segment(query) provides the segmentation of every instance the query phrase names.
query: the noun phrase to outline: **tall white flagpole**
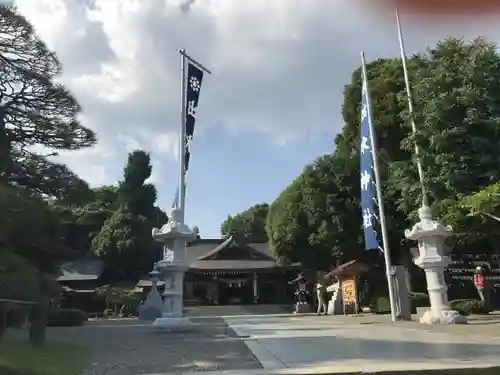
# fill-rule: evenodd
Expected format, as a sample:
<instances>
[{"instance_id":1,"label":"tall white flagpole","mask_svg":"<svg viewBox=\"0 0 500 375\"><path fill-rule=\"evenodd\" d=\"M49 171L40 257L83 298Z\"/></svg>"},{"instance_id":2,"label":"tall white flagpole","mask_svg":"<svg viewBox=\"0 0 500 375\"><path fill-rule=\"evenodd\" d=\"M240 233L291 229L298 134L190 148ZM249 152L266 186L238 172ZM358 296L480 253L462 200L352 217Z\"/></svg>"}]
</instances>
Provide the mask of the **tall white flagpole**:
<instances>
[{"instance_id":1,"label":"tall white flagpole","mask_svg":"<svg viewBox=\"0 0 500 375\"><path fill-rule=\"evenodd\" d=\"M404 45L404 41L402 29L400 19L398 7L396 5L396 16L399 40L400 51L404 73L405 84L406 88L407 96L408 108L413 134L415 135L417 131L416 125L414 117L413 102L413 98L411 90L407 64L407 59ZM415 141L415 150L416 164L418 172L421 187L422 199L422 206L429 207L427 193L425 186L423 167L419 156L420 150L417 143Z\"/></svg>"},{"instance_id":2,"label":"tall white flagpole","mask_svg":"<svg viewBox=\"0 0 500 375\"><path fill-rule=\"evenodd\" d=\"M185 173L186 139L186 127L185 129L186 123L186 60L185 51L183 49L179 50L181 60L181 115L180 138L179 142L180 152L179 166L180 170L179 189L179 207L181 214L181 220L183 224L185 221L185 181L186 177Z\"/></svg>"},{"instance_id":3,"label":"tall white flagpole","mask_svg":"<svg viewBox=\"0 0 500 375\"><path fill-rule=\"evenodd\" d=\"M394 284L394 269L393 271L389 247L389 242L387 228L385 218L384 204L382 192L382 187L380 179L380 173L377 152L377 144L373 127L372 116L372 110L369 86L365 57L362 51L361 56L363 83L365 90L367 110L367 114L372 152L374 177L379 210L379 218L381 227L383 244L383 252L385 260L386 271L389 293L391 312L391 317L393 322L397 322L397 305Z\"/></svg>"}]
</instances>

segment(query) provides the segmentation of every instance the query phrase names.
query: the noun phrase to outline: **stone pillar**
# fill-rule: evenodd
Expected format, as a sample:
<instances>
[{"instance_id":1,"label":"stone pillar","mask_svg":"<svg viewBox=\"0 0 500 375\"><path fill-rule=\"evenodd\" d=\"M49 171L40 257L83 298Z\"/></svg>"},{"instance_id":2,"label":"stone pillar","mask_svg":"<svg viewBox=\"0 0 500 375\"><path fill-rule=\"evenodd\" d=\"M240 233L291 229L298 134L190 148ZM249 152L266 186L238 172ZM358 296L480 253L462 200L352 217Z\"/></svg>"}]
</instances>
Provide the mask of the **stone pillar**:
<instances>
[{"instance_id":1,"label":"stone pillar","mask_svg":"<svg viewBox=\"0 0 500 375\"><path fill-rule=\"evenodd\" d=\"M253 297L253 301L256 305L258 303L259 299L259 291L258 284L259 286L258 279L258 275L254 274L256 275L253 275L252 283Z\"/></svg>"},{"instance_id":2,"label":"stone pillar","mask_svg":"<svg viewBox=\"0 0 500 375\"><path fill-rule=\"evenodd\" d=\"M412 229L405 231L405 235L408 239L418 241L418 249L413 250L414 263L425 271L427 286L431 307L420 319L420 323L429 324L463 324L467 322L466 318L450 308L447 296L447 286L444 276L444 270L451 262L449 251L445 245L445 239L453 234L450 226L444 226L437 221L432 219L431 211L429 207L424 206L419 209L419 215L420 221L414 225Z\"/></svg>"},{"instance_id":3,"label":"stone pillar","mask_svg":"<svg viewBox=\"0 0 500 375\"><path fill-rule=\"evenodd\" d=\"M184 275L188 268L185 253L185 249L186 243L196 239L198 233L196 229L191 230L185 225L181 223L181 213L178 208L174 208L170 215L169 222L160 229L154 228L152 232L153 238L157 241L162 242L164 247L163 254L163 259L155 265L160 273L160 277L165 283L164 297L162 315L153 322L154 326L171 330L186 327L190 325L189 320L183 316L183 289Z\"/></svg>"}]
</instances>

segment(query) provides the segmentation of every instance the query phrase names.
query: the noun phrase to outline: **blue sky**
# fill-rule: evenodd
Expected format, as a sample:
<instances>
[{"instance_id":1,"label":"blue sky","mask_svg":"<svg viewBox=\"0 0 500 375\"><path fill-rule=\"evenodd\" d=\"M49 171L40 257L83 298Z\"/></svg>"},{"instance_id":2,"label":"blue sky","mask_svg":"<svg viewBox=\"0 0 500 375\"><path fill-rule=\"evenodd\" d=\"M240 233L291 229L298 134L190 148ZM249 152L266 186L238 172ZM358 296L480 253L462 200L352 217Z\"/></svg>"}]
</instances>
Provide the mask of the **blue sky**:
<instances>
[{"instance_id":1,"label":"blue sky","mask_svg":"<svg viewBox=\"0 0 500 375\"><path fill-rule=\"evenodd\" d=\"M277 145L266 136L249 133L236 135L228 132L221 128L216 128L200 137L194 142L192 160L187 181L186 224L198 226L203 237L219 237L220 225L227 215L242 211L254 204L264 202L270 203L302 170L304 166L318 156L333 151L333 125L332 133L317 137L304 143L296 142L281 146ZM173 190L165 187L160 201L164 206L170 198L167 193Z\"/></svg>"}]
</instances>

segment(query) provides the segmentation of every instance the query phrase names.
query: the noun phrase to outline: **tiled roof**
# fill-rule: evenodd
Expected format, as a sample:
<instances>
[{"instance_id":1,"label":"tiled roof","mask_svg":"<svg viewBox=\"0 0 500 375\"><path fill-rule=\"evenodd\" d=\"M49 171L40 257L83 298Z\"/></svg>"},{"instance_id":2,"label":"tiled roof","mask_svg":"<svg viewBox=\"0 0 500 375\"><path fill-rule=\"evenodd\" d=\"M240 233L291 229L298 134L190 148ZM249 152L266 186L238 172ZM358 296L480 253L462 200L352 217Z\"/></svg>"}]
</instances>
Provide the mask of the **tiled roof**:
<instances>
[{"instance_id":1,"label":"tiled roof","mask_svg":"<svg viewBox=\"0 0 500 375\"><path fill-rule=\"evenodd\" d=\"M276 261L272 255L267 244L263 243L245 243L231 236L226 239L199 239L193 243L189 244L186 249L186 255L190 270L246 270L267 269L277 267ZM251 255L262 255L257 257L250 257L255 259L209 259L215 257L230 247L236 248Z\"/></svg>"},{"instance_id":2,"label":"tiled roof","mask_svg":"<svg viewBox=\"0 0 500 375\"><path fill-rule=\"evenodd\" d=\"M104 262L100 260L90 259L82 259L62 264L59 270L59 274L55 277L57 281L74 281L93 280L97 280L102 274L104 270Z\"/></svg>"},{"instance_id":3,"label":"tiled roof","mask_svg":"<svg viewBox=\"0 0 500 375\"><path fill-rule=\"evenodd\" d=\"M189 270L231 270L246 270L267 269L277 267L276 263L274 261L246 260L199 260L201 261L196 261L190 265Z\"/></svg>"}]
</instances>

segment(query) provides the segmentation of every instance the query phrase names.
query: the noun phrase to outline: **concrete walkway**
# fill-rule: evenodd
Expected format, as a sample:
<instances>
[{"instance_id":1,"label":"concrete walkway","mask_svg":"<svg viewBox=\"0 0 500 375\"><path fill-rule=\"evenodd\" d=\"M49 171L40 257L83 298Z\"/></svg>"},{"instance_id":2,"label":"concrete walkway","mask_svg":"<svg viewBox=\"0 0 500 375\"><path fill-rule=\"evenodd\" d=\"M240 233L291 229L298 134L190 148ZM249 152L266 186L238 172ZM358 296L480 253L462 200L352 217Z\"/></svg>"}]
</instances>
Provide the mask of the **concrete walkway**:
<instances>
[{"instance_id":1,"label":"concrete walkway","mask_svg":"<svg viewBox=\"0 0 500 375\"><path fill-rule=\"evenodd\" d=\"M224 319L246 343L265 369L251 374L293 374L380 373L387 371L405 371L431 369L456 369L451 373L456 374L458 369L468 368L466 374L472 374L471 368L486 368L500 365L500 317L489 317L464 326L425 326L412 322L392 324L387 316L331 317L318 316L270 315L266 316L244 316ZM494 373L500 373L497 368Z\"/></svg>"}]
</instances>

